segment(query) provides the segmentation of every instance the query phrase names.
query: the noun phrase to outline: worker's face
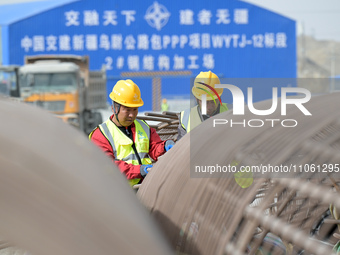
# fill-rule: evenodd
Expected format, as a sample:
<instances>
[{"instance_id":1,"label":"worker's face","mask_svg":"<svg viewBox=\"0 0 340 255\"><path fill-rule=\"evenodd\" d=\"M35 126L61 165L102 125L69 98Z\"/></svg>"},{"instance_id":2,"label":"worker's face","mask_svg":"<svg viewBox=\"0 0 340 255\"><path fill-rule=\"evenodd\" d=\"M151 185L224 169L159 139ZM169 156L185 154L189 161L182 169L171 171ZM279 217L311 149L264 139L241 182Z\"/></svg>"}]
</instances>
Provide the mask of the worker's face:
<instances>
[{"instance_id":1,"label":"worker's face","mask_svg":"<svg viewBox=\"0 0 340 255\"><path fill-rule=\"evenodd\" d=\"M216 106L214 100L208 100L206 101L207 103L207 115L212 116L216 110L219 104L219 101L216 100ZM198 99L197 100L199 105L202 110L202 101Z\"/></svg>"},{"instance_id":2,"label":"worker's face","mask_svg":"<svg viewBox=\"0 0 340 255\"><path fill-rule=\"evenodd\" d=\"M121 125L125 127L129 126L133 123L137 116L138 112L138 107L128 107L121 105L118 115L118 118ZM117 109L116 110L117 112Z\"/></svg>"}]
</instances>

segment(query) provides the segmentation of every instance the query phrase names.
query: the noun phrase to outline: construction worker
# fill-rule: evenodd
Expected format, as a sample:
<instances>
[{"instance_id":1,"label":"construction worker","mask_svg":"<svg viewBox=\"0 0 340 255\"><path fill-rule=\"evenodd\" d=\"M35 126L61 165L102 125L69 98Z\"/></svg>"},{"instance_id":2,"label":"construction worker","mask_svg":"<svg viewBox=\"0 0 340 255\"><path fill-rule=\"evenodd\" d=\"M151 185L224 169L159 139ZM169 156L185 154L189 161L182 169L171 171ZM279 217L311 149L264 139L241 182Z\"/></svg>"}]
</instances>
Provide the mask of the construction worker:
<instances>
[{"instance_id":1,"label":"construction worker","mask_svg":"<svg viewBox=\"0 0 340 255\"><path fill-rule=\"evenodd\" d=\"M129 80L118 80L109 96L112 100L112 104L111 108L113 113L108 120L96 127L89 135L89 139L102 149L112 160L118 167L128 180L131 186L141 183L152 167L152 160L157 161L158 157L162 155L174 145L174 141L170 140L162 141L154 128L150 128L144 121L136 119L138 112L138 107L141 107L144 103L141 97L140 89L133 81Z\"/></svg>"},{"instance_id":2,"label":"construction worker","mask_svg":"<svg viewBox=\"0 0 340 255\"><path fill-rule=\"evenodd\" d=\"M232 107L224 103L220 103L220 97L223 92L222 88L215 88L215 84L220 84L220 81L217 75L210 71L207 72L201 72L196 76L192 90L192 92L197 101L197 105L191 108L181 112L179 118L178 135L177 140L179 140L187 133L197 126L210 117L220 113L226 111ZM202 115L202 95L205 93L207 102L206 109L206 115Z\"/></svg>"},{"instance_id":3,"label":"construction worker","mask_svg":"<svg viewBox=\"0 0 340 255\"><path fill-rule=\"evenodd\" d=\"M169 106L167 102L167 99L165 98L164 97L162 101L161 108L162 112L167 111L169 110Z\"/></svg>"},{"instance_id":4,"label":"construction worker","mask_svg":"<svg viewBox=\"0 0 340 255\"><path fill-rule=\"evenodd\" d=\"M206 72L201 72L196 76L192 90L192 92L197 101L197 105L180 113L179 120L178 132L177 141L181 139L185 134L189 132L194 128L210 117L226 111L232 108L232 105L221 103L220 98L223 92L223 88L215 88L215 84L220 84L220 81L217 75L210 71ZM253 176L249 169L245 169L244 171L239 171L234 174L234 178L237 184L242 188L248 188L253 182ZM207 104L206 105L206 115L202 114L202 95L206 95ZM236 166L239 164L236 160L231 164Z\"/></svg>"}]
</instances>

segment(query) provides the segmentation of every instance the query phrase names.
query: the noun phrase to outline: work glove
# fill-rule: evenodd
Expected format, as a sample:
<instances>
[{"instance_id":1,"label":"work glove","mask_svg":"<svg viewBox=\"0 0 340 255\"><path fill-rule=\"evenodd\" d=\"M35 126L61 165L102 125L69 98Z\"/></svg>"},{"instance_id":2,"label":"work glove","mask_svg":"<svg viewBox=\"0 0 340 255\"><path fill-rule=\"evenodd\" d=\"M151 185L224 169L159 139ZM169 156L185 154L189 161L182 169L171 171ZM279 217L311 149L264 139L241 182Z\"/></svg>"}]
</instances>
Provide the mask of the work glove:
<instances>
[{"instance_id":1,"label":"work glove","mask_svg":"<svg viewBox=\"0 0 340 255\"><path fill-rule=\"evenodd\" d=\"M140 172L142 176L143 177L144 177L148 174L149 170L154 166L152 165L141 165L140 168Z\"/></svg>"},{"instance_id":2,"label":"work glove","mask_svg":"<svg viewBox=\"0 0 340 255\"><path fill-rule=\"evenodd\" d=\"M174 145L176 143L172 140L168 140L166 141L164 146L165 150L166 151L170 150Z\"/></svg>"}]
</instances>

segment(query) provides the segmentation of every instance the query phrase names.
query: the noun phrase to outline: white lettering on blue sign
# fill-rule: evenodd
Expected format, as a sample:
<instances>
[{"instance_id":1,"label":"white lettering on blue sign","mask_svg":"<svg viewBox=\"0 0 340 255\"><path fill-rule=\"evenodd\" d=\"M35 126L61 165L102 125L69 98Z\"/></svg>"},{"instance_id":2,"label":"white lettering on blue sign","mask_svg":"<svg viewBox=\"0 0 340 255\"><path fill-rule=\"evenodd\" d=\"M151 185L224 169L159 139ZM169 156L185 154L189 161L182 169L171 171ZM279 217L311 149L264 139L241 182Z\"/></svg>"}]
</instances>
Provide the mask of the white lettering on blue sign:
<instances>
[{"instance_id":1,"label":"white lettering on blue sign","mask_svg":"<svg viewBox=\"0 0 340 255\"><path fill-rule=\"evenodd\" d=\"M104 50L109 50L111 48L110 45L109 36L105 34L101 34L103 35L100 35L99 42L99 48L106 49Z\"/></svg>"},{"instance_id":2,"label":"white lettering on blue sign","mask_svg":"<svg viewBox=\"0 0 340 255\"><path fill-rule=\"evenodd\" d=\"M180 10L179 13L180 13L179 18L180 18L179 23L181 25L193 25L194 23L194 12L192 10L188 9L184 10Z\"/></svg>"},{"instance_id":3,"label":"white lettering on blue sign","mask_svg":"<svg viewBox=\"0 0 340 255\"><path fill-rule=\"evenodd\" d=\"M180 48L183 49L187 43L188 42L188 38L187 35L182 35L178 38L180 38Z\"/></svg>"},{"instance_id":4,"label":"white lettering on blue sign","mask_svg":"<svg viewBox=\"0 0 340 255\"><path fill-rule=\"evenodd\" d=\"M132 10L125 10L120 13L125 16L125 22L127 26L130 26L132 22L136 21L135 20L135 17L134 16L136 13L136 11Z\"/></svg>"},{"instance_id":5,"label":"white lettering on blue sign","mask_svg":"<svg viewBox=\"0 0 340 255\"><path fill-rule=\"evenodd\" d=\"M287 37L285 33L277 33L276 36L276 47L279 48L286 48L287 46Z\"/></svg>"},{"instance_id":6,"label":"white lettering on blue sign","mask_svg":"<svg viewBox=\"0 0 340 255\"><path fill-rule=\"evenodd\" d=\"M97 11L95 10L85 10L84 13L84 26L99 26L99 15Z\"/></svg>"},{"instance_id":7,"label":"white lettering on blue sign","mask_svg":"<svg viewBox=\"0 0 340 255\"><path fill-rule=\"evenodd\" d=\"M248 24L248 19L249 17L248 13L248 9L234 9L234 23L237 24Z\"/></svg>"},{"instance_id":8,"label":"white lettering on blue sign","mask_svg":"<svg viewBox=\"0 0 340 255\"><path fill-rule=\"evenodd\" d=\"M161 36L153 34L151 37L151 46L152 50L161 50L162 48L161 40Z\"/></svg>"},{"instance_id":9,"label":"white lettering on blue sign","mask_svg":"<svg viewBox=\"0 0 340 255\"><path fill-rule=\"evenodd\" d=\"M204 49L209 49L211 47L210 40L210 34L208 33L204 33L202 34L201 35L201 48Z\"/></svg>"},{"instance_id":10,"label":"white lettering on blue sign","mask_svg":"<svg viewBox=\"0 0 340 255\"><path fill-rule=\"evenodd\" d=\"M140 34L139 36L138 34L137 41L137 49L142 50L148 50L149 48L149 36L146 34Z\"/></svg>"},{"instance_id":11,"label":"white lettering on blue sign","mask_svg":"<svg viewBox=\"0 0 340 255\"><path fill-rule=\"evenodd\" d=\"M128 69L134 71L139 71L140 68L139 63L139 56L137 55L129 55L127 59L127 61Z\"/></svg>"},{"instance_id":12,"label":"white lettering on blue sign","mask_svg":"<svg viewBox=\"0 0 340 255\"><path fill-rule=\"evenodd\" d=\"M21 47L28 53L32 48L33 52L58 51L81 51L85 49L92 51L97 51L98 49L107 50L122 50L124 45L124 49L129 50L147 50L151 49L155 51L163 50L168 48L175 49L192 49L196 50L201 49L243 48L247 47L272 49L275 48L279 49L283 48L287 48L287 36L285 32L274 33L256 34L249 37L245 34L223 34L195 33L187 35L160 35L154 34L150 37L145 34L139 34L136 38L131 34L124 37L120 34L114 34L110 35L104 34L99 35L95 34L79 35L75 35L71 36L66 34L57 36L51 35L45 37L41 35L35 35L31 38L26 35L21 41Z\"/></svg>"},{"instance_id":13,"label":"white lettering on blue sign","mask_svg":"<svg viewBox=\"0 0 340 255\"><path fill-rule=\"evenodd\" d=\"M36 52L41 52L45 51L45 47L44 36L38 35L34 36L33 37L33 51Z\"/></svg>"},{"instance_id":14,"label":"white lettering on blue sign","mask_svg":"<svg viewBox=\"0 0 340 255\"><path fill-rule=\"evenodd\" d=\"M28 52L31 47L33 46L33 42L31 38L30 39L27 35L22 39L21 40L21 47L26 51L24 52Z\"/></svg>"},{"instance_id":15,"label":"white lettering on blue sign","mask_svg":"<svg viewBox=\"0 0 340 255\"><path fill-rule=\"evenodd\" d=\"M183 56L179 56L176 54L173 59L174 64L173 65L173 69L176 70L180 70L185 68L185 58Z\"/></svg>"},{"instance_id":16,"label":"white lettering on blue sign","mask_svg":"<svg viewBox=\"0 0 340 255\"><path fill-rule=\"evenodd\" d=\"M69 51L71 50L71 46L70 42L71 40L69 35L60 35L59 38L59 50L62 51Z\"/></svg>"},{"instance_id":17,"label":"white lettering on blue sign","mask_svg":"<svg viewBox=\"0 0 340 255\"><path fill-rule=\"evenodd\" d=\"M231 20L230 19L229 9L217 9L216 13L216 17L219 19L216 20L216 24L226 24L224 25L230 24Z\"/></svg>"},{"instance_id":18,"label":"white lettering on blue sign","mask_svg":"<svg viewBox=\"0 0 340 255\"><path fill-rule=\"evenodd\" d=\"M168 35L164 35L163 38L163 49L167 49L168 46L171 42L171 37Z\"/></svg>"},{"instance_id":19,"label":"white lettering on blue sign","mask_svg":"<svg viewBox=\"0 0 340 255\"><path fill-rule=\"evenodd\" d=\"M190 41L189 42L189 46L191 46L191 48L196 49L200 49L200 34L198 33L194 33L196 34L190 34L189 37Z\"/></svg>"},{"instance_id":20,"label":"white lettering on blue sign","mask_svg":"<svg viewBox=\"0 0 340 255\"><path fill-rule=\"evenodd\" d=\"M173 57L173 61L171 64L171 60L170 56L164 54L160 54L157 59L151 55L145 55L141 58L137 55L128 55L126 59L126 68L130 71L137 71L141 70L148 71L152 71L156 69L154 64L157 64L158 70L162 70L169 71L172 63L173 64L172 68L175 70L196 69L200 68L200 66L210 69L215 68L214 55L212 54L204 54L200 65L198 64L199 58L197 55L192 55L188 56L187 68L185 65L185 57L175 54ZM118 56L115 61L110 55L105 58L105 65L107 70L112 70L113 68L114 62L116 69L123 69L125 66L125 60L123 56Z\"/></svg>"},{"instance_id":21,"label":"white lettering on blue sign","mask_svg":"<svg viewBox=\"0 0 340 255\"><path fill-rule=\"evenodd\" d=\"M75 35L72 37L73 45L73 50L77 51L81 51L84 50L84 35Z\"/></svg>"},{"instance_id":22,"label":"white lettering on blue sign","mask_svg":"<svg viewBox=\"0 0 340 255\"><path fill-rule=\"evenodd\" d=\"M133 36L134 35L128 35L127 37L126 35L124 42L126 50L134 50L135 48L136 41Z\"/></svg>"},{"instance_id":23,"label":"white lettering on blue sign","mask_svg":"<svg viewBox=\"0 0 340 255\"><path fill-rule=\"evenodd\" d=\"M202 66L206 68L207 69L214 69L215 65L214 55L212 54L204 54L203 57L203 62Z\"/></svg>"},{"instance_id":24,"label":"white lettering on blue sign","mask_svg":"<svg viewBox=\"0 0 340 255\"><path fill-rule=\"evenodd\" d=\"M210 10L202 9L204 10L199 11L198 16L198 20L201 25L210 25L211 21L212 14Z\"/></svg>"},{"instance_id":25,"label":"white lettering on blue sign","mask_svg":"<svg viewBox=\"0 0 340 255\"><path fill-rule=\"evenodd\" d=\"M113 68L112 66L113 62L113 58L109 56L108 55L105 59L105 66L106 70L112 70Z\"/></svg>"},{"instance_id":26,"label":"white lettering on blue sign","mask_svg":"<svg viewBox=\"0 0 340 255\"><path fill-rule=\"evenodd\" d=\"M171 38L172 41L171 46L172 50L173 48L174 50L179 42L179 36L175 35L172 35Z\"/></svg>"},{"instance_id":27,"label":"white lettering on blue sign","mask_svg":"<svg viewBox=\"0 0 340 255\"><path fill-rule=\"evenodd\" d=\"M98 49L98 39L96 34L89 34L91 35L86 35L86 49L90 51L97 51Z\"/></svg>"},{"instance_id":28,"label":"white lettering on blue sign","mask_svg":"<svg viewBox=\"0 0 340 255\"><path fill-rule=\"evenodd\" d=\"M158 69L161 70L166 70L166 71L170 69L170 60L168 56L161 54L158 58Z\"/></svg>"},{"instance_id":29,"label":"white lettering on blue sign","mask_svg":"<svg viewBox=\"0 0 340 255\"><path fill-rule=\"evenodd\" d=\"M263 48L264 44L263 45L264 40L264 36L261 34L257 34L259 35L254 35L252 36L253 42L254 47L257 48Z\"/></svg>"},{"instance_id":30,"label":"white lettering on blue sign","mask_svg":"<svg viewBox=\"0 0 340 255\"><path fill-rule=\"evenodd\" d=\"M116 65L117 69L122 69L124 66L124 57L120 56L118 57L117 58Z\"/></svg>"},{"instance_id":31,"label":"white lettering on blue sign","mask_svg":"<svg viewBox=\"0 0 340 255\"><path fill-rule=\"evenodd\" d=\"M188 58L190 61L189 65L188 66L189 69L198 69L199 67L199 66L196 62L198 58L198 56L196 55L189 55Z\"/></svg>"},{"instance_id":32,"label":"white lettering on blue sign","mask_svg":"<svg viewBox=\"0 0 340 255\"><path fill-rule=\"evenodd\" d=\"M196 16L194 11L190 9L179 10L179 17L178 24L183 26L194 25L196 20L199 25L206 26L211 25L213 21L218 25L228 25L232 22L237 25L244 25L249 24L249 10L245 8L236 8L231 11L228 9L216 9L214 18L213 11L205 9L199 10ZM113 10L104 10L102 14L99 14L97 10L84 10L80 18L81 13L78 11L71 10L64 12L65 20L66 20L65 24L67 27L72 26L79 26L81 18L84 26L98 26L102 23L103 26L109 26L107 25L118 26L118 18L117 11ZM159 31L167 24L171 14L166 8L166 7L156 2L154 2L146 11L144 18L147 24ZM135 15L136 17L137 10L122 10L119 15L125 16L125 25L128 26L132 25L136 20ZM100 16L103 18L100 21ZM233 13L232 17L230 13Z\"/></svg>"},{"instance_id":33,"label":"white lettering on blue sign","mask_svg":"<svg viewBox=\"0 0 340 255\"><path fill-rule=\"evenodd\" d=\"M143 56L143 69L149 71L155 70L154 69L154 57L151 55L147 55Z\"/></svg>"},{"instance_id":34,"label":"white lettering on blue sign","mask_svg":"<svg viewBox=\"0 0 340 255\"><path fill-rule=\"evenodd\" d=\"M71 11L66 12L64 13L66 20L66 24L64 25L69 26L78 26L80 25L79 20L79 15L80 13L76 11L71 10Z\"/></svg>"},{"instance_id":35,"label":"white lettering on blue sign","mask_svg":"<svg viewBox=\"0 0 340 255\"><path fill-rule=\"evenodd\" d=\"M116 11L112 10L107 10L105 11L104 12L103 18L104 20L103 25L106 26L111 25L109 24L116 26L118 23L116 19L117 19L117 16Z\"/></svg>"},{"instance_id":36,"label":"white lettering on blue sign","mask_svg":"<svg viewBox=\"0 0 340 255\"><path fill-rule=\"evenodd\" d=\"M273 48L275 45L275 34L273 33L265 33L264 42L266 48Z\"/></svg>"},{"instance_id":37,"label":"white lettering on blue sign","mask_svg":"<svg viewBox=\"0 0 340 255\"><path fill-rule=\"evenodd\" d=\"M123 39L122 35L120 34L113 34L111 37L112 42L111 40L112 49L115 50L120 50L122 49Z\"/></svg>"},{"instance_id":38,"label":"white lettering on blue sign","mask_svg":"<svg viewBox=\"0 0 340 255\"><path fill-rule=\"evenodd\" d=\"M46 38L46 45L47 43L46 51L57 51L57 37L52 35L48 36Z\"/></svg>"}]
</instances>

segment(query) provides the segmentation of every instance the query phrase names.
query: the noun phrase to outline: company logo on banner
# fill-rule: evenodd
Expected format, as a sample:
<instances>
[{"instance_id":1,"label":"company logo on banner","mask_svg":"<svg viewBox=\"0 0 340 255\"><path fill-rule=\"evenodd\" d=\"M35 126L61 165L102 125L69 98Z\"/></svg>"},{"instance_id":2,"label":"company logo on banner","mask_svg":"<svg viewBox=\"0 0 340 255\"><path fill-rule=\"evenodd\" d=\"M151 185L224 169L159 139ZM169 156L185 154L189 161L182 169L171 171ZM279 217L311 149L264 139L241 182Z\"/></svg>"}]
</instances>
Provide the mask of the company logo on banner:
<instances>
[{"instance_id":1,"label":"company logo on banner","mask_svg":"<svg viewBox=\"0 0 340 255\"><path fill-rule=\"evenodd\" d=\"M168 11L165 7L157 2L154 2L154 4L148 8L144 17L147 22L151 27L155 28L159 31L166 25L171 14Z\"/></svg>"}]
</instances>

